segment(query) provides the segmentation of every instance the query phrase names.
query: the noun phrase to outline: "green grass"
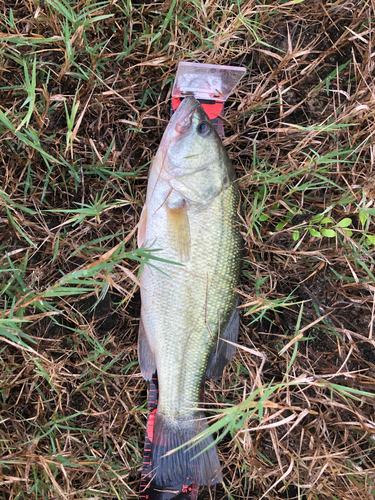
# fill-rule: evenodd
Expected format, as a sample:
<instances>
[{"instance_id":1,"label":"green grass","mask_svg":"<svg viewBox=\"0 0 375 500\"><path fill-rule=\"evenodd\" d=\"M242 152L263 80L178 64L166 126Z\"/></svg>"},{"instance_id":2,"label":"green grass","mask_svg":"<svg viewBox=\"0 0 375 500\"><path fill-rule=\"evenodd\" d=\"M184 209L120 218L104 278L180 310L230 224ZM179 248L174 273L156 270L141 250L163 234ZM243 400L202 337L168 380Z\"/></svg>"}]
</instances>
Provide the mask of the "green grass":
<instances>
[{"instance_id":1,"label":"green grass","mask_svg":"<svg viewBox=\"0 0 375 500\"><path fill-rule=\"evenodd\" d=\"M236 358L219 381L206 383L206 404L224 468L224 483L211 489L210 498L361 500L373 495L375 362L373 333L375 218L373 171L373 115L371 58L367 56L374 16L369 3L340 1L317 8L313 2L206 2L173 0L168 2L76 2L65 0L32 1L4 6L0 14L0 179L0 499L137 498L147 410L147 386L141 377L137 359L137 334L140 306L137 281L144 264L158 268L158 251L136 248L135 229L144 201L148 169L169 118L170 90L179 60L246 66L247 73L226 105L225 144L235 166L241 192L242 231L244 238L243 273L240 287L242 323Z\"/></svg>"}]
</instances>

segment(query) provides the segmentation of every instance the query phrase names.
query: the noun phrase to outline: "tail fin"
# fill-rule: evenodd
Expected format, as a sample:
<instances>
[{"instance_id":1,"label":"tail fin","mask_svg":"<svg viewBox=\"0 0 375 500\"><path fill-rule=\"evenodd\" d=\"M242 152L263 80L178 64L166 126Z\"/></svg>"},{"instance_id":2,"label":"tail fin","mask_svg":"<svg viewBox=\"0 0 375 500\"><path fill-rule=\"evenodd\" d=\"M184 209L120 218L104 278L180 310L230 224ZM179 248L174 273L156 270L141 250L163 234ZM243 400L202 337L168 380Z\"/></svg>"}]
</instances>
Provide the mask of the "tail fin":
<instances>
[{"instance_id":1,"label":"tail fin","mask_svg":"<svg viewBox=\"0 0 375 500\"><path fill-rule=\"evenodd\" d=\"M194 445L190 444L172 453L168 453L182 445L209 427L203 420L171 420L156 411L152 443L152 462L155 475L153 483L160 487L171 487L179 483L185 483L189 484L194 482L200 485L212 485L223 481L216 447L212 446L207 450L201 453L206 447L213 443L212 435ZM198 413L196 418L201 418L202 414Z\"/></svg>"}]
</instances>

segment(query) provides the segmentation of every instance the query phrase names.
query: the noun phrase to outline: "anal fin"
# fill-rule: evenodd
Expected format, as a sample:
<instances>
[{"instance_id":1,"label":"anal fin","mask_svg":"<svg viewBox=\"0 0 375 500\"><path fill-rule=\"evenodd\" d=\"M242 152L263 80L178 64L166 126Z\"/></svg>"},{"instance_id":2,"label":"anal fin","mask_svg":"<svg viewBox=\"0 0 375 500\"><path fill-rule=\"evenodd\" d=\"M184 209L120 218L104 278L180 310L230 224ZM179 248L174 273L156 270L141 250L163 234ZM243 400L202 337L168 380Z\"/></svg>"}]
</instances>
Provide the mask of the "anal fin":
<instances>
[{"instance_id":1,"label":"anal fin","mask_svg":"<svg viewBox=\"0 0 375 500\"><path fill-rule=\"evenodd\" d=\"M147 380L151 380L153 375L156 370L156 366L154 354L152 350L143 324L142 317L141 317L140 321L138 339L138 358L141 370L142 376Z\"/></svg>"},{"instance_id":2,"label":"anal fin","mask_svg":"<svg viewBox=\"0 0 375 500\"><path fill-rule=\"evenodd\" d=\"M236 347L225 341L226 339L237 344L239 329L239 312L237 308L238 300L235 308L224 332L218 342L214 346L209 359L206 373L207 377L213 380L219 379L222 375L225 365L229 363L233 358L235 353Z\"/></svg>"},{"instance_id":3,"label":"anal fin","mask_svg":"<svg viewBox=\"0 0 375 500\"><path fill-rule=\"evenodd\" d=\"M147 204L145 203L143 207L138 225L138 229L137 240L138 248L142 247L146 240L146 234L147 218L148 212L147 208Z\"/></svg>"}]
</instances>

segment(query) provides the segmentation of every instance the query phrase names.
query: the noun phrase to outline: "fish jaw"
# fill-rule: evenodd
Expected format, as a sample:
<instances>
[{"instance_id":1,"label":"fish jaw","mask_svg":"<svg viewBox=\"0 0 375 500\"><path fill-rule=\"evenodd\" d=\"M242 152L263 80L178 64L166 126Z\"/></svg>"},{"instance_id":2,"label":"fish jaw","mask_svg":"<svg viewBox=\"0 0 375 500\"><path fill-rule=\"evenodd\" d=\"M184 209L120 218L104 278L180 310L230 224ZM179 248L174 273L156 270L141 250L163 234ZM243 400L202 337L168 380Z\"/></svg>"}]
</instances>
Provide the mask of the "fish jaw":
<instances>
[{"instance_id":1,"label":"fish jaw","mask_svg":"<svg viewBox=\"0 0 375 500\"><path fill-rule=\"evenodd\" d=\"M167 181L174 177L166 161L166 158L168 154L168 150L180 139L182 135L188 133L192 126L192 120L194 112L200 105L198 101L192 97L187 97L181 104L178 109L173 115L163 135L157 154L158 160L155 164L155 167L158 172L162 172L162 175Z\"/></svg>"}]
</instances>

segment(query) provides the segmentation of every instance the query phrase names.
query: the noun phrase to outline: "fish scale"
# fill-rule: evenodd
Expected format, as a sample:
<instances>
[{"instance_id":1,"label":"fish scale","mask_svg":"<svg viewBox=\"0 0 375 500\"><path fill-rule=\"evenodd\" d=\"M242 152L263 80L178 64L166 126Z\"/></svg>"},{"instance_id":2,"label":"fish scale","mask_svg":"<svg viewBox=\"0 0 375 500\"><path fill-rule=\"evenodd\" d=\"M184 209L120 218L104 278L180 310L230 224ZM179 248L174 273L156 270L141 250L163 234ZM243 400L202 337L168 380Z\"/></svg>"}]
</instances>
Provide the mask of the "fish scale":
<instances>
[{"instance_id":1,"label":"fish scale","mask_svg":"<svg viewBox=\"0 0 375 500\"><path fill-rule=\"evenodd\" d=\"M215 331L218 321L218 311L229 311L229 317L235 307L236 295L234 291L230 292L238 283L238 267L240 244L238 233L234 231L230 234L235 221L229 220L225 221L220 206L225 203L232 204L236 210L238 200L235 187L230 187L205 210L196 210L197 214L191 213L191 230L198 233L192 244L194 251L189 262L183 268L172 264L158 264L159 270L148 268L143 271L142 282L146 288L149 297L158 297L151 310L149 326L159 333L154 340L158 370L159 388L159 410L166 415L174 416L185 407L190 407L195 402L199 401L202 377L206 371L201 359L203 350L207 359L214 345L206 326L206 302L212 297L207 308L207 322ZM169 244L167 237L156 232L156 246L162 248ZM210 256L215 253L224 255L231 249L233 255L218 260L213 268ZM178 262L178 254L173 251L161 251L159 256ZM219 220L213 226L219 229L213 233L206 225L207 219L213 220L216 215ZM182 369L170 377L171 367L175 367L176 361L182 364ZM173 336L184 330L184 336L177 344ZM186 376L193 366L199 366L200 372L194 371L192 376ZM224 326L229 319L228 313L222 315L221 322ZM167 223L160 217L157 221L161 228ZM160 308L164 311L162 318L157 318L157 312ZM192 418L193 412L184 411ZM228 276L227 280L220 276ZM206 332L202 339L202 331Z\"/></svg>"}]
</instances>

